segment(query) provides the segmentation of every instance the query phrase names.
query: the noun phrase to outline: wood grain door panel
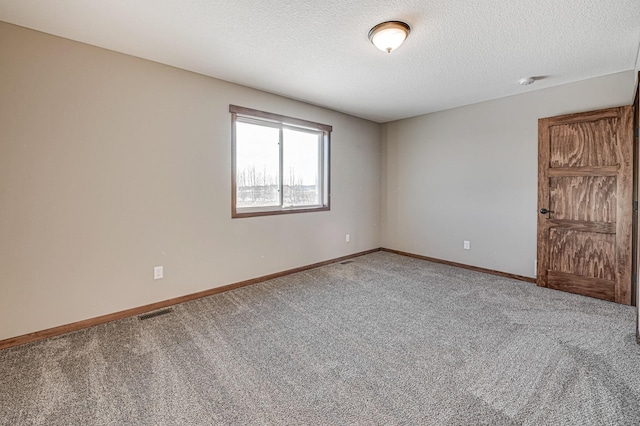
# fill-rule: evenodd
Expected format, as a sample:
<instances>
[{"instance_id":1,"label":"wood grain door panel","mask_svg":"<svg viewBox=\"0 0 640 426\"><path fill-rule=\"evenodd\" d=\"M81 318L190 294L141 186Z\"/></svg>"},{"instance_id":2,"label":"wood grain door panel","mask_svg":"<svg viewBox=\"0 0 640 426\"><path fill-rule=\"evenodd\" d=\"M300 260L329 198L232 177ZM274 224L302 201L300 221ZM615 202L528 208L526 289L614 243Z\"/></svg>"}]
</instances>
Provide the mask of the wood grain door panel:
<instances>
[{"instance_id":1,"label":"wood grain door panel","mask_svg":"<svg viewBox=\"0 0 640 426\"><path fill-rule=\"evenodd\" d=\"M545 209L550 212L538 215L538 268L537 285L627 304L631 303L631 267L633 178L632 133L632 107L621 107L597 111L539 119L539 173L538 210Z\"/></svg>"},{"instance_id":2,"label":"wood grain door panel","mask_svg":"<svg viewBox=\"0 0 640 426\"><path fill-rule=\"evenodd\" d=\"M579 230L559 228L551 228L549 235L550 264L548 270L563 272L585 277L599 278L612 281L616 280L615 263L615 234L601 234Z\"/></svg>"},{"instance_id":3,"label":"wood grain door panel","mask_svg":"<svg viewBox=\"0 0 640 426\"><path fill-rule=\"evenodd\" d=\"M572 177L549 178L550 194L550 209L554 211L553 219L560 220L615 223L617 210L616 185L616 176L570 176Z\"/></svg>"},{"instance_id":4,"label":"wood grain door panel","mask_svg":"<svg viewBox=\"0 0 640 426\"><path fill-rule=\"evenodd\" d=\"M567 167L605 166L617 164L617 158L616 147L606 142L616 137L616 129L620 124L617 116L601 118L596 121L576 122L554 125L550 130L551 135L550 142L550 168Z\"/></svg>"}]
</instances>

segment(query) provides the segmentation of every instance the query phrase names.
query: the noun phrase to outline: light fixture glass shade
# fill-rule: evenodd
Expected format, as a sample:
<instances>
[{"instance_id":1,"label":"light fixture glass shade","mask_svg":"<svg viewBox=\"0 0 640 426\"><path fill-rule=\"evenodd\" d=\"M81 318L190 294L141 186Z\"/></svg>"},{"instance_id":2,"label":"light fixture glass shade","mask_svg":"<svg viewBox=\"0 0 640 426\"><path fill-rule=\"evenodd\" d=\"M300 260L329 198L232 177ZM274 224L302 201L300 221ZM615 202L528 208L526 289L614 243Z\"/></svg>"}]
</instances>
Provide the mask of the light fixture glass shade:
<instances>
[{"instance_id":1,"label":"light fixture glass shade","mask_svg":"<svg viewBox=\"0 0 640 426\"><path fill-rule=\"evenodd\" d=\"M535 78L531 77L524 77L519 80L519 84L523 86L526 86L534 83L535 82Z\"/></svg>"},{"instance_id":2,"label":"light fixture glass shade","mask_svg":"<svg viewBox=\"0 0 640 426\"><path fill-rule=\"evenodd\" d=\"M409 25L403 22L397 21L389 21L377 25L370 30L369 35L370 41L379 49L389 53L401 45L407 37L410 31Z\"/></svg>"}]
</instances>

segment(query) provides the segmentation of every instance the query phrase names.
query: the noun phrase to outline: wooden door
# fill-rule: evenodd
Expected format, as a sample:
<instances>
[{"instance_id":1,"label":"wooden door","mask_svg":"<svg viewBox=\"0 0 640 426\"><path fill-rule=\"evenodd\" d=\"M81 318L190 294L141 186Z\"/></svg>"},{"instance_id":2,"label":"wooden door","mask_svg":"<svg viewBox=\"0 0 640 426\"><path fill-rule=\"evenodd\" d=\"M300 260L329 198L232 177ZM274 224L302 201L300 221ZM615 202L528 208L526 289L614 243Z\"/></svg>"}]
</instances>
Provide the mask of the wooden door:
<instances>
[{"instance_id":1,"label":"wooden door","mask_svg":"<svg viewBox=\"0 0 640 426\"><path fill-rule=\"evenodd\" d=\"M539 119L538 262L537 285L626 304L631 303L633 178L633 115L632 106Z\"/></svg>"}]
</instances>

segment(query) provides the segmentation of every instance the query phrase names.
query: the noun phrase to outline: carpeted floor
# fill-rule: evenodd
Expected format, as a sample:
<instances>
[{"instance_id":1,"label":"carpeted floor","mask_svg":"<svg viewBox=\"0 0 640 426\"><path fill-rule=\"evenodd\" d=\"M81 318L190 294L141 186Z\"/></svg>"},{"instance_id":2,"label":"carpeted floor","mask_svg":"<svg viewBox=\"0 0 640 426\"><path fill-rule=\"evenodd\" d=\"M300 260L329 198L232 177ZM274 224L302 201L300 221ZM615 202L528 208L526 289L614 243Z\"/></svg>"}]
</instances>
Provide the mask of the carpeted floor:
<instances>
[{"instance_id":1,"label":"carpeted floor","mask_svg":"<svg viewBox=\"0 0 640 426\"><path fill-rule=\"evenodd\" d=\"M238 425L257 424L344 425L349 424L410 425L640 425L640 348L635 342L634 308L541 288L532 284L380 252L354 259L354 263L327 266L176 306L173 313L145 320L131 318L0 352L0 425Z\"/></svg>"}]
</instances>

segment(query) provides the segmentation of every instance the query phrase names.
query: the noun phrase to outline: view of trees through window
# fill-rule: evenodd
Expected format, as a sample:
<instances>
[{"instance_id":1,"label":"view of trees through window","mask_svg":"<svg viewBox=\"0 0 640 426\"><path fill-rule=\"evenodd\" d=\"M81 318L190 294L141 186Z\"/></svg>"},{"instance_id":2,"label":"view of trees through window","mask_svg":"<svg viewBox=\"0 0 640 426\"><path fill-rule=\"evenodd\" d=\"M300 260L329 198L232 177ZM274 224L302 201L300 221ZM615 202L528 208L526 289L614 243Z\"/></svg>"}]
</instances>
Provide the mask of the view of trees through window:
<instances>
[{"instance_id":1,"label":"view of trees through window","mask_svg":"<svg viewBox=\"0 0 640 426\"><path fill-rule=\"evenodd\" d=\"M243 121L239 119L236 123L236 208L276 207L280 206L284 208L291 207L317 206L322 204L322 188L320 184L322 163L322 132L304 129L296 129L267 122L259 123L254 120Z\"/></svg>"}]
</instances>

